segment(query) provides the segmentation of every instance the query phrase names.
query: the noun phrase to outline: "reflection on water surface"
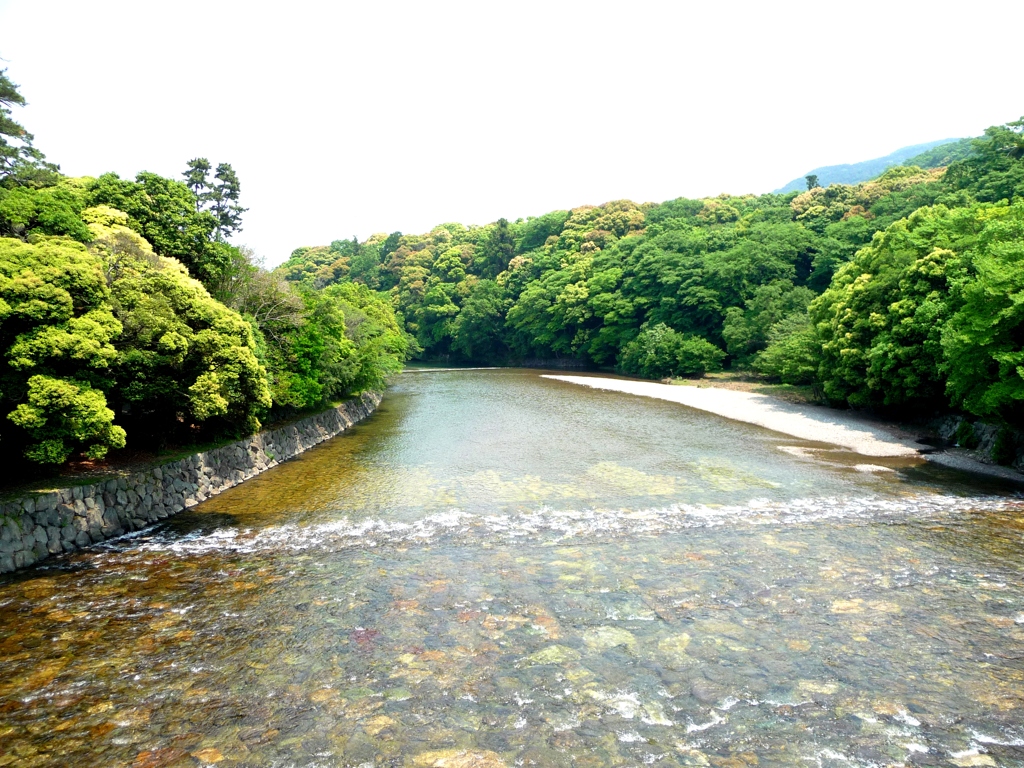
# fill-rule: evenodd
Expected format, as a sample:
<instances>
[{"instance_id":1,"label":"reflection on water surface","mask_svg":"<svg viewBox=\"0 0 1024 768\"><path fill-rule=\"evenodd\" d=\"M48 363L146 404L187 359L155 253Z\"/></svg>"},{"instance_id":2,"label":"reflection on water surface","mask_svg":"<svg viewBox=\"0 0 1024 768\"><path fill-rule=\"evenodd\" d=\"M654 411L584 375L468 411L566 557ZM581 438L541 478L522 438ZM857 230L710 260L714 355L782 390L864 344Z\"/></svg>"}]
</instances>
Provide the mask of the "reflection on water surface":
<instances>
[{"instance_id":1,"label":"reflection on water surface","mask_svg":"<svg viewBox=\"0 0 1024 768\"><path fill-rule=\"evenodd\" d=\"M870 461L675 406L543 380L529 371L461 371L402 376L375 416L352 431L163 525L60 563L0 580L0 765L479 766L1024 765L1024 528L1016 495L915 461Z\"/></svg>"}]
</instances>

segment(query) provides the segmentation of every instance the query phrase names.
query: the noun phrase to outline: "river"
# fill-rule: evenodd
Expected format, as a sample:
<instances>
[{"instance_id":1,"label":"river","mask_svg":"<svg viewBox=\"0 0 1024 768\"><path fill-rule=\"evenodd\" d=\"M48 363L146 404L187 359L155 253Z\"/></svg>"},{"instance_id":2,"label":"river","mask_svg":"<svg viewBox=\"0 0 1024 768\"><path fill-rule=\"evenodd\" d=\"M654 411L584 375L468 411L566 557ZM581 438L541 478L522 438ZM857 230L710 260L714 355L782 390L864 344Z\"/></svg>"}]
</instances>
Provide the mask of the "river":
<instances>
[{"instance_id":1,"label":"river","mask_svg":"<svg viewBox=\"0 0 1024 768\"><path fill-rule=\"evenodd\" d=\"M910 459L870 459L666 403L541 379L537 370L415 371L400 375L373 417L334 439L159 526L0 580L0 765L29 766L610 766L743 766L1024 765L1024 504L1011 489Z\"/></svg>"}]
</instances>

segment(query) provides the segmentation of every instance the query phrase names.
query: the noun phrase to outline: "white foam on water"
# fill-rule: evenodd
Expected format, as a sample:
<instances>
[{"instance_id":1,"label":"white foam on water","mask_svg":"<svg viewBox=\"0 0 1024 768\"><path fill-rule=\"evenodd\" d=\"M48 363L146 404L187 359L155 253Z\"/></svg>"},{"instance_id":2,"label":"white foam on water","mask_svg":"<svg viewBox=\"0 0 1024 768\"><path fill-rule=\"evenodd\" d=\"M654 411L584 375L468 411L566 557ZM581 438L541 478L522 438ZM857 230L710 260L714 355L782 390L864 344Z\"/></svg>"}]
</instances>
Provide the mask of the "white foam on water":
<instances>
[{"instance_id":1,"label":"white foam on water","mask_svg":"<svg viewBox=\"0 0 1024 768\"><path fill-rule=\"evenodd\" d=\"M921 723L918 719L909 714L906 710L900 709L893 718L915 728L919 727Z\"/></svg>"},{"instance_id":2,"label":"white foam on water","mask_svg":"<svg viewBox=\"0 0 1024 768\"><path fill-rule=\"evenodd\" d=\"M798 498L782 502L757 497L742 505L677 504L643 509L598 509L567 510L544 507L535 510L501 514L476 514L455 508L427 515L411 522L374 518L353 521L346 516L329 522L306 525L290 524L260 528L223 528L177 535L172 529L151 530L147 536L133 535L120 543L141 552L170 552L184 556L220 551L251 552L273 549L299 551L312 548L336 549L404 544L428 544L442 537L461 536L495 542L533 538L553 544L580 538L611 538L627 535L656 535L689 529L720 526L805 524L838 520L918 520L973 511L994 511L1011 507L1024 507L1021 501L1002 497L962 497L925 493L892 498L880 496ZM1016 620L1024 624L1024 614Z\"/></svg>"},{"instance_id":3,"label":"white foam on water","mask_svg":"<svg viewBox=\"0 0 1024 768\"><path fill-rule=\"evenodd\" d=\"M642 707L638 694L620 690L610 694L602 691L590 690L587 695L599 702L625 719L634 719Z\"/></svg>"},{"instance_id":4,"label":"white foam on water","mask_svg":"<svg viewBox=\"0 0 1024 768\"><path fill-rule=\"evenodd\" d=\"M994 737L978 732L977 730L971 729L972 740L982 744L986 744L998 746L1024 746L1024 739L1011 737L1009 738L1002 738Z\"/></svg>"},{"instance_id":5,"label":"white foam on water","mask_svg":"<svg viewBox=\"0 0 1024 768\"><path fill-rule=\"evenodd\" d=\"M712 709L711 714L711 720L705 723L699 724L691 722L688 726L687 724L686 733L700 732L704 731L712 727L726 722L726 718L721 715L716 711Z\"/></svg>"},{"instance_id":6,"label":"white foam on water","mask_svg":"<svg viewBox=\"0 0 1024 768\"><path fill-rule=\"evenodd\" d=\"M858 766L876 766L876 763L859 761L854 758L832 749L828 748L824 748L815 753L813 756L802 758L803 760L816 763L820 768L824 768L826 764L824 761L837 762Z\"/></svg>"}]
</instances>

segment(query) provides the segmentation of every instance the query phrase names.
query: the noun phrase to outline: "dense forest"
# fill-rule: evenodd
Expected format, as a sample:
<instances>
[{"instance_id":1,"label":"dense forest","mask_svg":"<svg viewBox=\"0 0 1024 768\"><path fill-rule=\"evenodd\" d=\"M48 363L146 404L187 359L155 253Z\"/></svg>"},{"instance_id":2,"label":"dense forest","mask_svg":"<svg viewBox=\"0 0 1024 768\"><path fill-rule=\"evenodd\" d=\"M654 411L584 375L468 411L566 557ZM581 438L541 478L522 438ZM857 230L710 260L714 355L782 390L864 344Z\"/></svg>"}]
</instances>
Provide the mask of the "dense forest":
<instances>
[{"instance_id":1,"label":"dense forest","mask_svg":"<svg viewBox=\"0 0 1024 768\"><path fill-rule=\"evenodd\" d=\"M0 465L13 477L33 468L58 467L72 458L102 459L112 450L186 446L254 432L266 420L318 408L354 393L383 386L388 375L402 367L409 344L387 296L353 282L319 289L288 282L263 268L254 254L227 241L241 229L240 182L230 164L213 165L203 157L189 162L180 181L145 172L128 181L112 173L93 178L67 178L33 144L33 138L13 117L13 108L25 104L17 88L0 70L0 356Z\"/></svg>"},{"instance_id":2,"label":"dense forest","mask_svg":"<svg viewBox=\"0 0 1024 768\"><path fill-rule=\"evenodd\" d=\"M265 421L312 409L384 383L408 358L473 363L567 361L652 378L698 375L725 367L753 371L786 383L815 385L834 405L925 413L952 408L1005 424L1024 426L1024 120L988 128L982 137L936 147L864 183L820 187L810 175L802 192L637 203L621 200L477 227L447 222L420 236L397 232L297 249L282 267L269 272L252 252L228 242L242 227L241 184L231 165L197 158L187 163L179 180L144 172L129 180L110 173L94 178L68 178L39 151L12 111L24 102L15 85L0 72L0 459L5 467L58 466L73 458L101 459L111 450L194 444L252 432Z\"/></svg>"},{"instance_id":3,"label":"dense forest","mask_svg":"<svg viewBox=\"0 0 1024 768\"><path fill-rule=\"evenodd\" d=\"M312 290L355 284L388 294L422 359L496 363L564 359L652 378L696 375L725 366L755 370L784 382L816 384L832 404L923 413L950 407L1001 422L1024 426L1024 120L987 129L982 137L936 147L868 182L823 188L810 176L803 192L674 200L659 204L618 201L482 226L445 223L422 235L395 233L297 249L276 274Z\"/></svg>"},{"instance_id":4,"label":"dense forest","mask_svg":"<svg viewBox=\"0 0 1024 768\"><path fill-rule=\"evenodd\" d=\"M965 147L970 148L970 139L948 139L900 148L886 156L854 163L819 167L809 171L807 175L795 179L773 192L780 193L804 191L807 176L814 176L820 185L826 187L832 184L841 184L852 185L878 177L890 167L900 165L915 165L922 168L928 168L949 165L950 157Z\"/></svg>"}]
</instances>

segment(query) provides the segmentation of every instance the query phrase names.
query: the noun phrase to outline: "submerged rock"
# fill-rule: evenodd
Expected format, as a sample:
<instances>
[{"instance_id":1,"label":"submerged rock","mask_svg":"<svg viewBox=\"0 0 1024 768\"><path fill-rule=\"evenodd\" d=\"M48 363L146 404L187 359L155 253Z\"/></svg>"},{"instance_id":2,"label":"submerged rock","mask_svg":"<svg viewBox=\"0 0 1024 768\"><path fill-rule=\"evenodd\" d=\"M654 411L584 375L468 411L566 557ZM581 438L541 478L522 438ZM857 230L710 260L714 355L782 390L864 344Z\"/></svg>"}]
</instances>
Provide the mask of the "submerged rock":
<instances>
[{"instance_id":1,"label":"submerged rock","mask_svg":"<svg viewBox=\"0 0 1024 768\"><path fill-rule=\"evenodd\" d=\"M420 768L507 768L507 763L500 758L496 753L485 750L446 749L424 752L413 757L411 765Z\"/></svg>"},{"instance_id":2,"label":"submerged rock","mask_svg":"<svg viewBox=\"0 0 1024 768\"><path fill-rule=\"evenodd\" d=\"M557 664L565 664L579 660L582 656L579 652L569 647L561 645L551 645L527 657L526 661L532 665Z\"/></svg>"},{"instance_id":3,"label":"submerged rock","mask_svg":"<svg viewBox=\"0 0 1024 768\"><path fill-rule=\"evenodd\" d=\"M584 633L583 638L584 642L589 649L599 652L620 646L624 646L631 649L636 646L636 638L630 631L614 627L603 626L593 628Z\"/></svg>"}]
</instances>

